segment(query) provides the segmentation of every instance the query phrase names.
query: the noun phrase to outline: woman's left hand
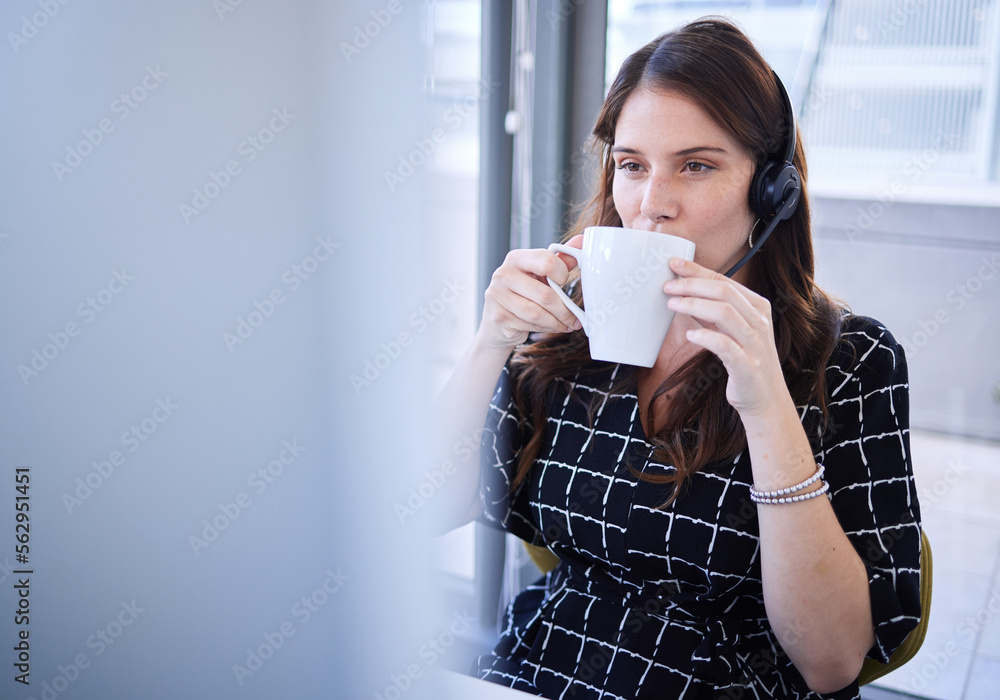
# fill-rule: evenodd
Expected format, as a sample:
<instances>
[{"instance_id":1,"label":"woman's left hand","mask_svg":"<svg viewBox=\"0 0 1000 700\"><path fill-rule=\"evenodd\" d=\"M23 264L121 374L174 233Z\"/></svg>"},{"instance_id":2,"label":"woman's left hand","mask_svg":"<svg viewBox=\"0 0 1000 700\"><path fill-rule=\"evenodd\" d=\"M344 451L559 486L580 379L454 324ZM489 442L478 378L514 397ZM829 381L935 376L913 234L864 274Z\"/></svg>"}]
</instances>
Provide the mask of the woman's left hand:
<instances>
[{"instance_id":1,"label":"woman's left hand","mask_svg":"<svg viewBox=\"0 0 1000 700\"><path fill-rule=\"evenodd\" d=\"M775 346L770 301L729 278L698 264L674 257L669 265L678 278L665 284L663 290L672 296L668 303L677 313L690 316L700 328L687 331L688 341L708 350L720 358L729 375L726 393L727 399L743 418L760 415L780 400L789 396Z\"/></svg>"}]
</instances>

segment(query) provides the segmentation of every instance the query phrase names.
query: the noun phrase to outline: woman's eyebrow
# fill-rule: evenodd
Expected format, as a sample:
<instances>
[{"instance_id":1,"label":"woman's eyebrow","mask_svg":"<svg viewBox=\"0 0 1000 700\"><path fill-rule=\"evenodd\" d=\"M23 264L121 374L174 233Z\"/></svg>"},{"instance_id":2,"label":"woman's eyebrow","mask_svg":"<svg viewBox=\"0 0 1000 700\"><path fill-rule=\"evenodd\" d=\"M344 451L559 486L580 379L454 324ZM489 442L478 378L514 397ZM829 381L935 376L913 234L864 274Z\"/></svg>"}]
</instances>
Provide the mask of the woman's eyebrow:
<instances>
[{"instance_id":1,"label":"woman's eyebrow","mask_svg":"<svg viewBox=\"0 0 1000 700\"><path fill-rule=\"evenodd\" d=\"M703 152L718 153L726 155L729 152L724 148L712 146L697 146L679 151L674 154L676 156L688 156Z\"/></svg>"},{"instance_id":2,"label":"woman's eyebrow","mask_svg":"<svg viewBox=\"0 0 1000 700\"><path fill-rule=\"evenodd\" d=\"M725 154L730 153L725 149L720 147L704 145L692 147L675 152L673 156L684 157L705 152ZM611 153L623 153L635 155L639 155L641 151L625 146L614 146Z\"/></svg>"}]
</instances>

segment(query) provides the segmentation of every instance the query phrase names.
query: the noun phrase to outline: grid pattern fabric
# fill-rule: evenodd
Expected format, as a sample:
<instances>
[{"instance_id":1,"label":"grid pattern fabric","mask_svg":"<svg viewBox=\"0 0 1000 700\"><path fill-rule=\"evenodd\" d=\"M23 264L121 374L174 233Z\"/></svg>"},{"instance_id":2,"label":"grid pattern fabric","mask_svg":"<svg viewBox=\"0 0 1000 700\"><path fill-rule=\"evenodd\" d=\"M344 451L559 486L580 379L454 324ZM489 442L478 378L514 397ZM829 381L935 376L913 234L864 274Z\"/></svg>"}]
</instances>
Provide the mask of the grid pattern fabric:
<instances>
[{"instance_id":1,"label":"grid pattern fabric","mask_svg":"<svg viewBox=\"0 0 1000 700\"><path fill-rule=\"evenodd\" d=\"M749 454L700 470L673 504L661 508L670 488L638 479L628 466L650 475L673 469L653 459L640 422L633 367L607 363L600 374L560 380L549 393L546 437L527 479L514 493L510 488L520 450L530 436L530 420L519 414L512 397L512 376L508 365L502 373L490 407L482 444L482 521L535 544L548 545L560 558L560 565L520 593L506 611L497 648L476 663L478 677L548 698L707 698L731 700L738 698L860 698L857 683L824 697L810 691L774 636L763 605L757 511L749 496L752 474ZM829 498L842 526L867 568L876 641L868 655L884 663L919 620L920 519L909 448L907 371L903 351L886 329L872 319L848 315L826 373L831 418L822 434L817 428L818 407L798 407L818 461L825 464ZM606 390L624 372L633 376L621 394ZM598 407L592 425L587 415L591 400Z\"/></svg>"}]
</instances>

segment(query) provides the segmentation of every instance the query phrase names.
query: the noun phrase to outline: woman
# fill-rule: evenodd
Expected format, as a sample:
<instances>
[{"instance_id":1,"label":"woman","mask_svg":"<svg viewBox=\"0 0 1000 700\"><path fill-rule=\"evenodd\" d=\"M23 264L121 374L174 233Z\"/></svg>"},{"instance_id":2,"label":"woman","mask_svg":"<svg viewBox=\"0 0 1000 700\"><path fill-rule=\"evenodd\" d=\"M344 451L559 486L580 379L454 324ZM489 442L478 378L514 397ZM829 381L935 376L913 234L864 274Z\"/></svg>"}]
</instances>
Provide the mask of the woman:
<instances>
[{"instance_id":1,"label":"woman","mask_svg":"<svg viewBox=\"0 0 1000 700\"><path fill-rule=\"evenodd\" d=\"M482 325L444 394L466 432L486 424L481 445L481 485L473 468L463 473L469 520L476 517L554 550L560 566L518 596L506 614L500 644L478 662L478 676L546 697L689 698L858 698L856 678L866 655L884 662L919 620L919 513L909 454L907 374L902 349L877 321L847 313L815 286L802 146L793 155L804 187L798 208L731 279L724 276L748 251L760 225L747 196L755 171L782 147L788 116L774 75L744 34L724 20L703 19L662 36L627 58L608 94L593 134L604 156L599 190L568 243L579 246L585 225L606 225L664 232L696 243L695 261L670 260L677 279L664 287L676 314L655 364L649 369L592 361L581 326L544 282L570 283L573 260L541 250L512 250L486 290Z\"/></svg>"}]
</instances>

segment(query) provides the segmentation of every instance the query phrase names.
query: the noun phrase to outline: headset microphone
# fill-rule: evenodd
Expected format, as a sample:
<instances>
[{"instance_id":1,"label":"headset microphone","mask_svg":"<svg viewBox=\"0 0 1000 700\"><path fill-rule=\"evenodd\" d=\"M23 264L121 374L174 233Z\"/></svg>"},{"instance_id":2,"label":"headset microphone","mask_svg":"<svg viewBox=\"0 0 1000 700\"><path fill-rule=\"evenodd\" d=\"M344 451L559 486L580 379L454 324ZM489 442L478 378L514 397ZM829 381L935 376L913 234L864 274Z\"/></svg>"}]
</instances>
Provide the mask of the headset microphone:
<instances>
[{"instance_id":1,"label":"headset microphone","mask_svg":"<svg viewBox=\"0 0 1000 700\"><path fill-rule=\"evenodd\" d=\"M782 159L769 159L756 173L751 183L749 195L751 208L757 216L767 222L764 230L747 254L728 271L724 275L730 278L748 261L756 254L780 221L790 218L794 213L799 203L801 192L801 178L793 162L796 143L796 129L793 109L786 91L778 75L772 71L784 105L788 130Z\"/></svg>"}]
</instances>

